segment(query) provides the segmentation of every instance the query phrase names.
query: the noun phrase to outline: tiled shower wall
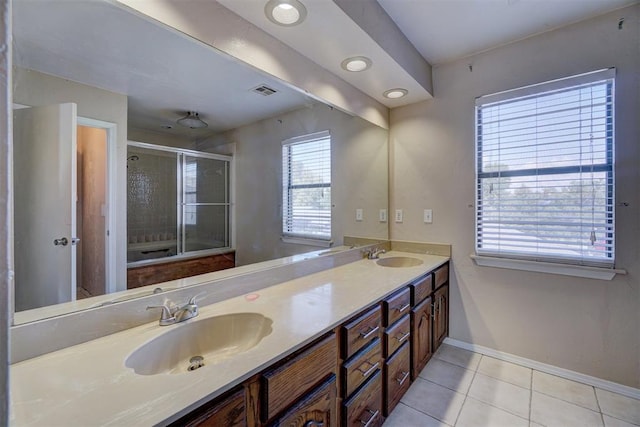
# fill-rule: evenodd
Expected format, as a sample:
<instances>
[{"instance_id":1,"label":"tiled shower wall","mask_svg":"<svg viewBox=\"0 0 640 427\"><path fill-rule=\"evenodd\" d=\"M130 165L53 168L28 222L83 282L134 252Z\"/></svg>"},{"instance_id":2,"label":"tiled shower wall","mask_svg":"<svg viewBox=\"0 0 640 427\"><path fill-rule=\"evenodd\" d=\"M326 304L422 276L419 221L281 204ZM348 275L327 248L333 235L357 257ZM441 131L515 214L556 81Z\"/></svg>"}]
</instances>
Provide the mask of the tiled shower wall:
<instances>
[{"instance_id":1,"label":"tiled shower wall","mask_svg":"<svg viewBox=\"0 0 640 427\"><path fill-rule=\"evenodd\" d=\"M130 149L127 164L127 208L128 240L129 244L159 241L167 241L176 239L177 215L177 201L176 197L177 179L177 165L176 154L154 154L150 152L135 152Z\"/></svg>"}]
</instances>

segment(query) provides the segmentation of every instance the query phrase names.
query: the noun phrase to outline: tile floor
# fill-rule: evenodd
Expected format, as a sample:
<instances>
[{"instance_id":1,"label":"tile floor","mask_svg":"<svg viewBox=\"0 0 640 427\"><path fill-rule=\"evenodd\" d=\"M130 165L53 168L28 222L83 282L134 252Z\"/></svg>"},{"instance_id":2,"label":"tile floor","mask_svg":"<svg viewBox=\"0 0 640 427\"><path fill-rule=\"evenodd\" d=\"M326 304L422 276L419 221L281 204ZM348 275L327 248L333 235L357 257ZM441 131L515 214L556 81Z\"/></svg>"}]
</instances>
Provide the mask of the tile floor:
<instances>
[{"instance_id":1,"label":"tile floor","mask_svg":"<svg viewBox=\"0 0 640 427\"><path fill-rule=\"evenodd\" d=\"M444 344L434 356L385 422L383 427L443 427L447 426L464 427L592 427L627 427L640 426L640 401L621 395L472 352Z\"/></svg>"}]
</instances>

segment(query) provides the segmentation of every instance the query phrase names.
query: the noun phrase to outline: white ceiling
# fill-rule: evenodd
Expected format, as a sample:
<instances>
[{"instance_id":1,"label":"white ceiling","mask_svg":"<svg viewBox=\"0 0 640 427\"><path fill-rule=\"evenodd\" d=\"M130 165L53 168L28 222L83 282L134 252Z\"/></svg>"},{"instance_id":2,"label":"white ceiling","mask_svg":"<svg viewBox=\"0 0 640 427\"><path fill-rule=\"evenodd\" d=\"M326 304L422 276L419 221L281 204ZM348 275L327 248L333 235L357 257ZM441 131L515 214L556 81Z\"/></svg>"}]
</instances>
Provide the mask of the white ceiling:
<instances>
[{"instance_id":1,"label":"white ceiling","mask_svg":"<svg viewBox=\"0 0 640 427\"><path fill-rule=\"evenodd\" d=\"M637 2L636 0L377 0L423 57L433 65L447 62L572 23L586 19Z\"/></svg>"},{"instance_id":2,"label":"white ceiling","mask_svg":"<svg viewBox=\"0 0 640 427\"><path fill-rule=\"evenodd\" d=\"M128 95L129 127L179 134L194 138L200 138L216 131L227 130L314 103L306 96L210 47L134 14L108 2L55 0L40 1L16 0L13 8L14 22L14 60L16 65L119 93ZM187 110L196 110L210 127L203 130L193 130L176 125L176 120L185 115ZM270 96L262 96L249 90L264 83L279 92ZM161 129L162 125L174 125L172 130Z\"/></svg>"},{"instance_id":3,"label":"white ceiling","mask_svg":"<svg viewBox=\"0 0 640 427\"><path fill-rule=\"evenodd\" d=\"M636 0L347 0L355 3L354 9L364 16L363 10L375 9L377 1L404 34L384 45L398 47L406 43L414 46L429 64L434 65L450 61L579 21L637 2ZM216 0L221 4L310 59L390 108L427 99L432 96L379 45L362 29L368 25L355 22L335 4L346 0L301 0L308 12L306 19L299 25L290 27L278 26L267 19L264 13L265 0ZM373 60L372 69L359 73L350 73L341 69L340 64L347 56L365 55ZM382 98L383 91L394 87L402 87L409 90L409 96L395 101Z\"/></svg>"}]
</instances>

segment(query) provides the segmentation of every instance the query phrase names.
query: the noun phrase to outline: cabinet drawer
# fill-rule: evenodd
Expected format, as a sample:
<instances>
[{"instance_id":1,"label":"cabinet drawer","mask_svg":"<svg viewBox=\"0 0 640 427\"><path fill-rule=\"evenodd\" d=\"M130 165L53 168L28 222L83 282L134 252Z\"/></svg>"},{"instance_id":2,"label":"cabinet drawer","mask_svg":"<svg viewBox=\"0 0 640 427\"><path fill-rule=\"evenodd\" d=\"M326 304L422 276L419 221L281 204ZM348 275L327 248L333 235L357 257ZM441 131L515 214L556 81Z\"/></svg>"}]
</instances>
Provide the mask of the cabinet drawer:
<instances>
[{"instance_id":1,"label":"cabinet drawer","mask_svg":"<svg viewBox=\"0 0 640 427\"><path fill-rule=\"evenodd\" d=\"M211 402L206 404L184 417L170 425L170 427L214 427L218 426L239 427L247 425L246 418L246 410L244 389L240 389L222 398L218 398Z\"/></svg>"},{"instance_id":2,"label":"cabinet drawer","mask_svg":"<svg viewBox=\"0 0 640 427\"><path fill-rule=\"evenodd\" d=\"M388 416L400 400L402 396L408 389L411 383L410 378L410 346L408 342L403 344L397 353L385 363L384 376L384 407L385 411L383 415Z\"/></svg>"},{"instance_id":3,"label":"cabinet drawer","mask_svg":"<svg viewBox=\"0 0 640 427\"><path fill-rule=\"evenodd\" d=\"M372 343L351 359L343 364L342 369L342 382L343 396L346 397L355 391L367 378L371 377L374 373L382 368L382 352L380 339L376 339Z\"/></svg>"},{"instance_id":4,"label":"cabinet drawer","mask_svg":"<svg viewBox=\"0 0 640 427\"><path fill-rule=\"evenodd\" d=\"M432 293L433 289L432 283L433 283L433 274L428 274L428 275L418 280L410 285L409 286L412 292L412 305L416 306Z\"/></svg>"},{"instance_id":5,"label":"cabinet drawer","mask_svg":"<svg viewBox=\"0 0 640 427\"><path fill-rule=\"evenodd\" d=\"M435 287L433 288L437 288L442 285L448 281L449 273L449 268L448 264L446 264L435 271Z\"/></svg>"},{"instance_id":6,"label":"cabinet drawer","mask_svg":"<svg viewBox=\"0 0 640 427\"><path fill-rule=\"evenodd\" d=\"M382 319L380 306L378 305L373 308L342 327L342 358L347 359L374 339L380 337L380 329L382 325Z\"/></svg>"},{"instance_id":7,"label":"cabinet drawer","mask_svg":"<svg viewBox=\"0 0 640 427\"><path fill-rule=\"evenodd\" d=\"M304 397L291 408L281 417L269 425L274 426L285 426L289 427L306 426L328 426L332 427L337 425L337 413L336 400L337 396L336 385L336 378L333 374L322 384L310 393Z\"/></svg>"},{"instance_id":8,"label":"cabinet drawer","mask_svg":"<svg viewBox=\"0 0 640 427\"><path fill-rule=\"evenodd\" d=\"M368 380L364 387L360 389L349 399L342 404L343 426L354 427L374 427L381 426L384 420L382 413L382 375L380 370L373 377Z\"/></svg>"},{"instance_id":9,"label":"cabinet drawer","mask_svg":"<svg viewBox=\"0 0 640 427\"><path fill-rule=\"evenodd\" d=\"M383 306L385 322L385 326L391 325L403 315L409 312L411 307L410 298L410 288L406 288L401 291L389 297L383 301Z\"/></svg>"},{"instance_id":10,"label":"cabinet drawer","mask_svg":"<svg viewBox=\"0 0 640 427\"><path fill-rule=\"evenodd\" d=\"M261 416L263 423L291 404L330 374L336 372L338 354L335 334L332 333L317 343L297 354L282 365L263 374L261 379L262 407Z\"/></svg>"},{"instance_id":11,"label":"cabinet drawer","mask_svg":"<svg viewBox=\"0 0 640 427\"><path fill-rule=\"evenodd\" d=\"M408 313L396 323L384 332L384 356L388 357L394 353L401 345L409 340L410 336L410 318Z\"/></svg>"}]
</instances>

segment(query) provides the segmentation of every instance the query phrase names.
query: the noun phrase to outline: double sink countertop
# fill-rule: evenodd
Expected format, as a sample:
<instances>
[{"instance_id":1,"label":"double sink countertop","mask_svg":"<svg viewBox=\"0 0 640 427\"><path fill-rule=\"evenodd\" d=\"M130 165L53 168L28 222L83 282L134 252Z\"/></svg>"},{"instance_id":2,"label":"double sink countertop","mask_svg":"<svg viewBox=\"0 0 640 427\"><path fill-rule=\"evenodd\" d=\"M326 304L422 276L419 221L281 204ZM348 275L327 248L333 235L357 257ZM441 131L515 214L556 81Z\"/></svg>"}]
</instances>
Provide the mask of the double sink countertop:
<instances>
[{"instance_id":1,"label":"double sink countertop","mask_svg":"<svg viewBox=\"0 0 640 427\"><path fill-rule=\"evenodd\" d=\"M392 251L380 257L404 256L423 260L422 265L399 268L379 266L375 260L364 259L262 289L252 293L201 307L199 316L185 322L169 326L159 326L156 321L11 365L10 370L10 423L17 426L122 425L152 425L174 420L221 394L334 328L362 310L427 272L431 271L448 261L449 257ZM272 331L254 347L242 353L206 362L204 366L194 371L141 376L125 365L126 359L141 346L161 335L204 319L234 313L258 313L272 320Z\"/></svg>"}]
</instances>

